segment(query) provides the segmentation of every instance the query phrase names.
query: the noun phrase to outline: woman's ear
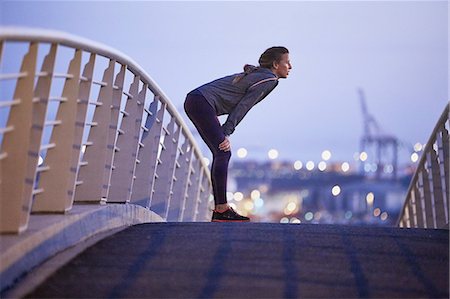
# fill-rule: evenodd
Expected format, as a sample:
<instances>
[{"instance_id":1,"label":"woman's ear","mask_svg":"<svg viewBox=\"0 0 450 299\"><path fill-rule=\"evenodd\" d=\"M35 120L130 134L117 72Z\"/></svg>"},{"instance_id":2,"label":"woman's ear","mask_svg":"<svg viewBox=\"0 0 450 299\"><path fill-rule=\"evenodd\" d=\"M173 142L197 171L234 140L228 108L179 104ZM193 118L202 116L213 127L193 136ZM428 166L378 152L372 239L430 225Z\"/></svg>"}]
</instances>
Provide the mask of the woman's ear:
<instances>
[{"instance_id":1,"label":"woman's ear","mask_svg":"<svg viewBox=\"0 0 450 299\"><path fill-rule=\"evenodd\" d=\"M276 61L273 61L272 66L272 68L276 70L277 68L278 70L279 65L280 64Z\"/></svg>"}]
</instances>

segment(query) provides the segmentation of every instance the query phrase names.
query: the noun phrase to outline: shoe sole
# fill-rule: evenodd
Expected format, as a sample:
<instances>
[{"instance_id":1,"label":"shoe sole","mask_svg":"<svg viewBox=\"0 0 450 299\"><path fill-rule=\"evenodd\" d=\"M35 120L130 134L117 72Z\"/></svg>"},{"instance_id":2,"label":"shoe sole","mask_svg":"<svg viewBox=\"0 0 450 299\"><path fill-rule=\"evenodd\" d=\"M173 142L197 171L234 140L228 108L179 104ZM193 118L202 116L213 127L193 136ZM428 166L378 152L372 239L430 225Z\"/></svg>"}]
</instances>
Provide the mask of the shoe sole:
<instances>
[{"instance_id":1,"label":"shoe sole","mask_svg":"<svg viewBox=\"0 0 450 299\"><path fill-rule=\"evenodd\" d=\"M227 222L250 222L250 220L213 220L210 222L222 222L220 223Z\"/></svg>"}]
</instances>

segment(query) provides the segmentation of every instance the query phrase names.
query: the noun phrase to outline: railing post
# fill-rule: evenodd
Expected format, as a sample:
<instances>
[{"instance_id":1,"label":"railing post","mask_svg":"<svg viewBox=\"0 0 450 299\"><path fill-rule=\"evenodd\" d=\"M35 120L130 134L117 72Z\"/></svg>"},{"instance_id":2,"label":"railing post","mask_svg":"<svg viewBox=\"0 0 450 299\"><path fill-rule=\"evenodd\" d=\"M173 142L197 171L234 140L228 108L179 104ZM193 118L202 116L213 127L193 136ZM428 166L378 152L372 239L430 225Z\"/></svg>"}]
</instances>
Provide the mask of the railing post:
<instances>
[{"instance_id":1,"label":"railing post","mask_svg":"<svg viewBox=\"0 0 450 299\"><path fill-rule=\"evenodd\" d=\"M55 145L53 148L48 149L44 162L50 169L40 174L39 187L45 191L36 195L33 204L33 211L38 212L64 212L68 210L72 207L72 201L74 190L74 184L73 177L70 176L70 172L73 171L72 159L72 155L68 154L72 152L75 129L77 107L77 103L79 92L78 88L79 86L81 61L81 50L75 50L74 57L70 63L68 71L68 78L66 78L62 96L62 100L58 108L56 119L62 122L53 128L50 144Z\"/></svg>"},{"instance_id":2,"label":"railing post","mask_svg":"<svg viewBox=\"0 0 450 299\"><path fill-rule=\"evenodd\" d=\"M2 151L6 156L0 160L0 164L2 175L2 181L0 203L1 207L0 232L20 232L26 229L28 222L31 207L32 191L37 166L37 159L32 159L36 162L29 164L29 149L31 140L33 107L33 91L34 85L38 44L34 42L30 43L28 52L23 59L20 71L24 76L18 79L14 95L14 99L18 99L20 103L11 107L9 114L7 125L11 130L4 133L2 144ZM32 174L31 178L29 175L30 171Z\"/></svg>"},{"instance_id":3,"label":"railing post","mask_svg":"<svg viewBox=\"0 0 450 299\"><path fill-rule=\"evenodd\" d=\"M146 207L150 206L152 197L156 172L157 157L160 144L160 139L164 114L167 106L163 103L157 113L156 112L159 101L159 97L155 96L154 100L151 104L147 113L148 115L141 138L141 147L138 154L138 160L140 161L136 167L136 178L134 182L132 193L132 202Z\"/></svg>"},{"instance_id":4,"label":"railing post","mask_svg":"<svg viewBox=\"0 0 450 299\"><path fill-rule=\"evenodd\" d=\"M190 144L189 139L186 138L180 150L175 169L174 176L174 180L172 188L172 192L170 194L168 213L167 217L167 221L180 221L180 217L183 209L186 197L186 193L190 170L191 164L192 150L188 151Z\"/></svg>"},{"instance_id":5,"label":"railing post","mask_svg":"<svg viewBox=\"0 0 450 299\"><path fill-rule=\"evenodd\" d=\"M448 132L443 124L440 129L437 138L438 154L439 163L438 168L438 172L440 180L441 189L440 190L442 197L442 210L444 214L444 217L439 219L442 220L438 222L438 227L442 227L449 223L449 208L448 204L449 188L449 161L446 161L445 157L449 157L449 136Z\"/></svg>"},{"instance_id":6,"label":"railing post","mask_svg":"<svg viewBox=\"0 0 450 299\"><path fill-rule=\"evenodd\" d=\"M134 175L138 145L141 120L145 98L145 93L147 88L146 84L140 94L138 90L140 80L140 76L135 76L133 84L131 84L125 110L117 139L117 146L121 150L115 154L114 161L114 169L111 176L111 184L108 198L108 202L118 202L124 203L130 201L131 191Z\"/></svg>"},{"instance_id":7,"label":"railing post","mask_svg":"<svg viewBox=\"0 0 450 299\"><path fill-rule=\"evenodd\" d=\"M80 185L76 187L75 198L76 201L89 202L98 202L102 201L102 197L106 196L109 182L104 179L109 177L110 167L110 161L107 160L108 152L114 151L114 143L108 143L108 135L111 116L111 112L113 89L114 60L110 60L109 65L104 72L103 80L100 84L102 85L100 91L97 102L99 104L94 111L93 123L91 124L87 146L82 159L89 164L84 167L80 168L78 178Z\"/></svg>"},{"instance_id":8,"label":"railing post","mask_svg":"<svg viewBox=\"0 0 450 299\"><path fill-rule=\"evenodd\" d=\"M167 218L170 196L173 186L176 163L177 163L176 159L181 128L180 126L175 130L176 121L173 117L167 127L168 128L164 128L164 138L162 150L160 156L160 164L156 167L157 178L155 181L154 193L152 199L151 209L165 219Z\"/></svg>"},{"instance_id":9,"label":"railing post","mask_svg":"<svg viewBox=\"0 0 450 299\"><path fill-rule=\"evenodd\" d=\"M89 97L93 79L93 74L96 56L96 54L90 54L89 60L84 67L83 73L80 79L79 90L76 111L76 119L74 133L74 138L72 143L71 156L71 170L68 176L68 180L73 186L69 205L73 205L75 197L75 189L78 184L77 179L80 168L86 166L87 161L80 161L82 149L82 145L87 113L90 102Z\"/></svg>"},{"instance_id":10,"label":"railing post","mask_svg":"<svg viewBox=\"0 0 450 299\"><path fill-rule=\"evenodd\" d=\"M194 155L193 159L191 166L191 173L189 177L188 188L187 193L187 197L184 211L182 221L194 221L200 192L200 185L202 173L201 172L201 164L199 159Z\"/></svg>"}]
</instances>

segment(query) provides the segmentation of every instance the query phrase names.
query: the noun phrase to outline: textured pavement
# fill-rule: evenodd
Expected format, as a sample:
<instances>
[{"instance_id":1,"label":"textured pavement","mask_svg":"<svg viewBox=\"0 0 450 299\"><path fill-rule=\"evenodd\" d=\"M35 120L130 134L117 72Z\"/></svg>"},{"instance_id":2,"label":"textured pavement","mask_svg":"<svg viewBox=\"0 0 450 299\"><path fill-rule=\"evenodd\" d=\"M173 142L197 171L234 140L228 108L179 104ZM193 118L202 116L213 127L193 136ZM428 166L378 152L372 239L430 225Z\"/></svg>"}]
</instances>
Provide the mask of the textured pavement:
<instances>
[{"instance_id":1,"label":"textured pavement","mask_svg":"<svg viewBox=\"0 0 450 299\"><path fill-rule=\"evenodd\" d=\"M359 226L245 223L238 224L220 223L153 223L133 226L101 241L86 250L63 267L27 296L35 298L420 298L449 298L449 230L405 229Z\"/></svg>"}]
</instances>

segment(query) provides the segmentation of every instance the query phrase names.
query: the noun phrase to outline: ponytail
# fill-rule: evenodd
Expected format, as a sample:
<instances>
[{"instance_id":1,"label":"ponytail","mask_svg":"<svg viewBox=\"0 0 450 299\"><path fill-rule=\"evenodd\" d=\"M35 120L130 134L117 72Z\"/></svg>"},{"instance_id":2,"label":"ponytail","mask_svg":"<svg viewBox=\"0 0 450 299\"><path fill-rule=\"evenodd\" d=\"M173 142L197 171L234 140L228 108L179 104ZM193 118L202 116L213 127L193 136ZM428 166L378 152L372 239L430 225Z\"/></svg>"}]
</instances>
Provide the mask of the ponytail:
<instances>
[{"instance_id":1,"label":"ponytail","mask_svg":"<svg viewBox=\"0 0 450 299\"><path fill-rule=\"evenodd\" d=\"M279 62L284 54L290 53L287 48L280 46L276 47L272 47L264 51L261 55L259 59L259 67L254 66L249 64L245 64L243 68L244 72L237 75L233 80L233 84L237 83L243 78L247 75L261 68L266 68L271 69L274 62Z\"/></svg>"}]
</instances>

